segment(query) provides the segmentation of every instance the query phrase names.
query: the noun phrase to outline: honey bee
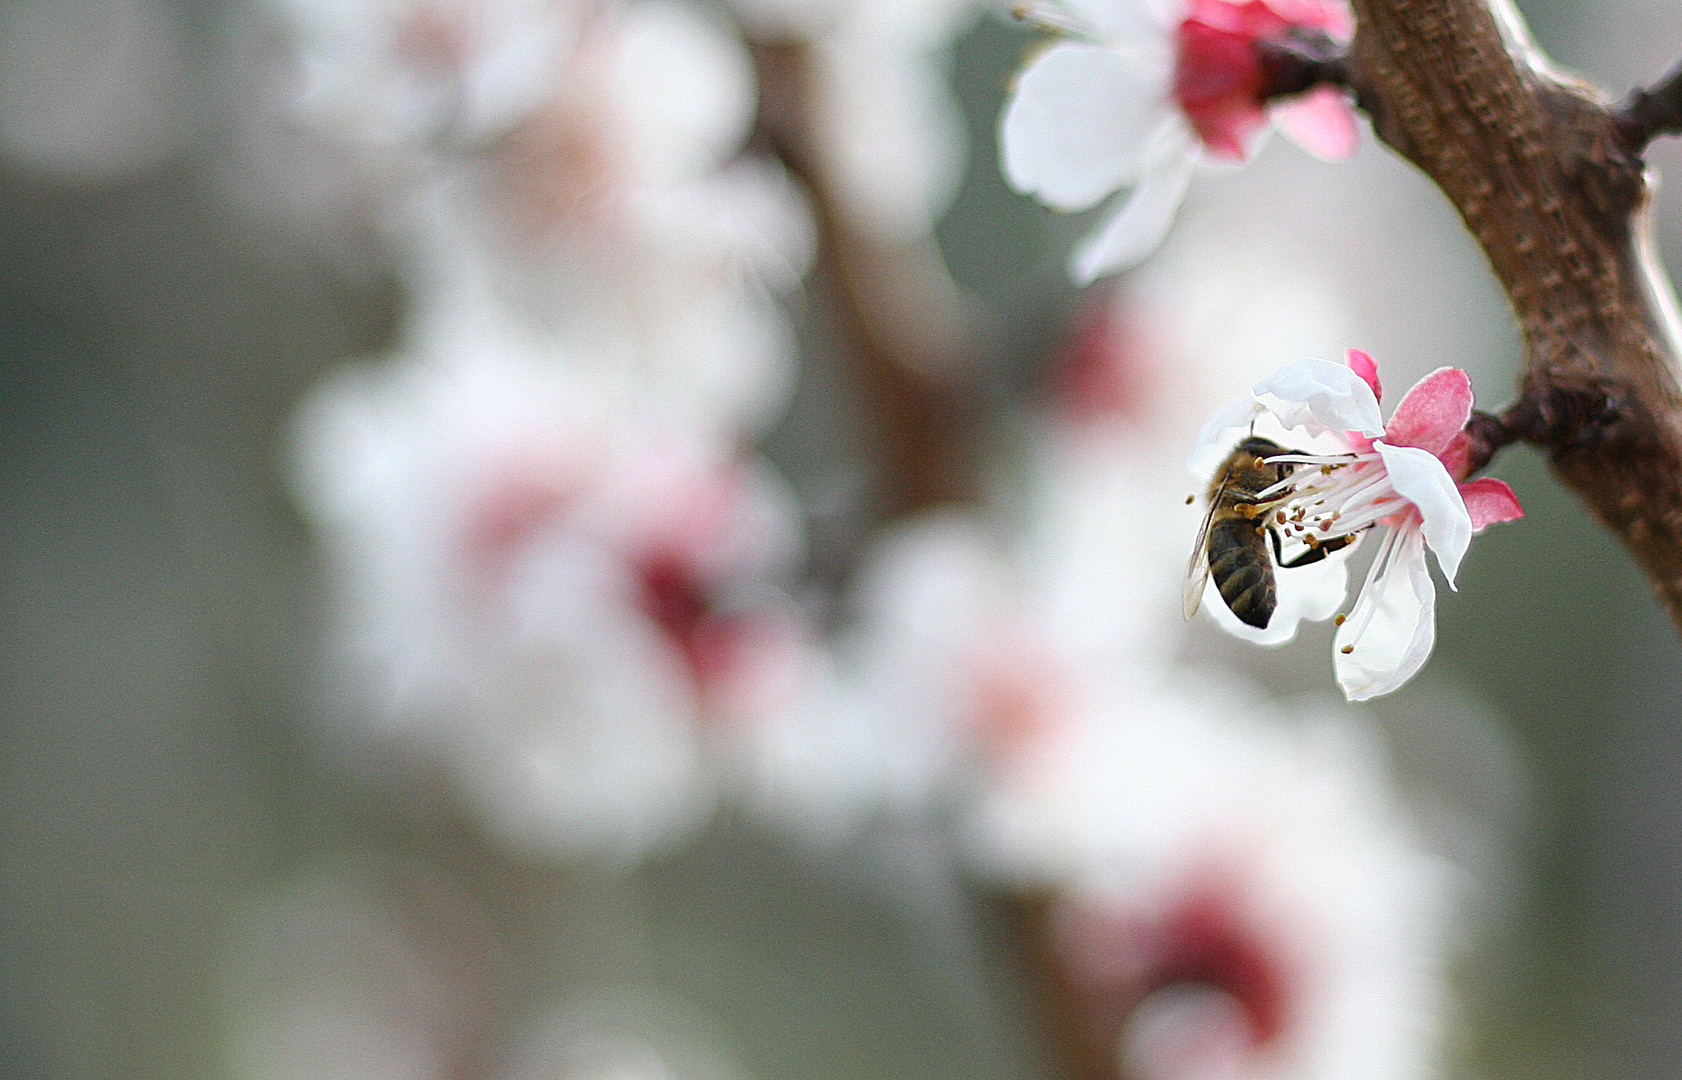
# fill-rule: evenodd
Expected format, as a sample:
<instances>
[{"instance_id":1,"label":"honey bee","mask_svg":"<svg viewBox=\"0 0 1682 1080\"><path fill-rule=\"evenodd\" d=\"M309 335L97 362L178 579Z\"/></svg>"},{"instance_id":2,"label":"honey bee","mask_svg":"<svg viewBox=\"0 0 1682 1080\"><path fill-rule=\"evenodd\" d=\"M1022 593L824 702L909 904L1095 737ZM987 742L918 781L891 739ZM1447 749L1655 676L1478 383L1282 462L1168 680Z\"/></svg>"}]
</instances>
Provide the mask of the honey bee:
<instances>
[{"instance_id":1,"label":"honey bee","mask_svg":"<svg viewBox=\"0 0 1682 1080\"><path fill-rule=\"evenodd\" d=\"M1278 603L1274 567L1291 568L1312 564L1354 540L1349 535L1315 545L1288 561L1283 558L1280 537L1270 513L1290 498L1288 494L1263 499L1263 494L1289 477L1297 465L1265 459L1290 452L1269 439L1252 435L1239 444L1216 470L1208 492L1208 507L1189 561L1183 595L1185 616L1190 619L1198 612L1207 581L1212 579L1225 604L1243 623L1265 630Z\"/></svg>"}]
</instances>

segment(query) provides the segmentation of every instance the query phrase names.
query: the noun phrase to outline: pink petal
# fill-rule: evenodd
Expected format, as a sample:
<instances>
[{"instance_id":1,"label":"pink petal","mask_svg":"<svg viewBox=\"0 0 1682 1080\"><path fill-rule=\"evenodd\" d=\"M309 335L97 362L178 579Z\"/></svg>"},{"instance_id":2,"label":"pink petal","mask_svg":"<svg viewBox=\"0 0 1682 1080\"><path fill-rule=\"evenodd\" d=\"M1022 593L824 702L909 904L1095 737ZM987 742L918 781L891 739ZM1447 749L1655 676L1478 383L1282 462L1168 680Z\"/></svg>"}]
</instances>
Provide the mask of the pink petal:
<instances>
[{"instance_id":1,"label":"pink petal","mask_svg":"<svg viewBox=\"0 0 1682 1080\"><path fill-rule=\"evenodd\" d=\"M1457 434L1461 432L1471 414L1473 397L1469 376L1463 370L1443 367L1427 375L1410 389L1398 405L1384 433L1384 440L1392 445L1417 447L1438 456L1445 451Z\"/></svg>"},{"instance_id":2,"label":"pink petal","mask_svg":"<svg viewBox=\"0 0 1682 1080\"><path fill-rule=\"evenodd\" d=\"M1262 0L1245 0L1238 2L1231 0L1191 0L1186 21L1201 23L1208 27L1247 38L1253 41L1282 35L1290 28L1291 20L1275 11L1273 5ZM1303 13L1310 13L1305 7Z\"/></svg>"},{"instance_id":3,"label":"pink petal","mask_svg":"<svg viewBox=\"0 0 1682 1080\"><path fill-rule=\"evenodd\" d=\"M1212 26L1194 18L1185 20L1178 29L1179 56L1174 79L1174 95L1181 109L1214 156L1234 161L1243 161L1256 134L1266 126L1268 113L1262 102L1262 71L1253 36Z\"/></svg>"},{"instance_id":4,"label":"pink petal","mask_svg":"<svg viewBox=\"0 0 1682 1080\"><path fill-rule=\"evenodd\" d=\"M1459 490L1471 519L1474 533L1480 532L1491 524L1521 519L1524 514L1515 494L1507 483L1492 477L1484 477L1459 485Z\"/></svg>"},{"instance_id":5,"label":"pink petal","mask_svg":"<svg viewBox=\"0 0 1682 1080\"><path fill-rule=\"evenodd\" d=\"M1344 91L1334 86L1322 86L1275 106L1270 113L1288 137L1308 153L1327 161L1341 161L1353 156L1359 144L1358 130L1351 106Z\"/></svg>"},{"instance_id":6,"label":"pink petal","mask_svg":"<svg viewBox=\"0 0 1682 1080\"><path fill-rule=\"evenodd\" d=\"M1361 350L1352 348L1346 351L1347 366L1369 384L1375 399L1382 402L1382 391L1375 360L1367 353Z\"/></svg>"},{"instance_id":7,"label":"pink petal","mask_svg":"<svg viewBox=\"0 0 1682 1080\"><path fill-rule=\"evenodd\" d=\"M1463 429L1451 439L1447 447L1437 455L1451 476L1457 481L1463 480L1471 471L1471 439Z\"/></svg>"},{"instance_id":8,"label":"pink petal","mask_svg":"<svg viewBox=\"0 0 1682 1080\"><path fill-rule=\"evenodd\" d=\"M1332 0L1265 0L1266 4L1278 18L1292 25L1324 30L1334 38L1346 42L1353 32L1352 19L1346 7Z\"/></svg>"}]
</instances>

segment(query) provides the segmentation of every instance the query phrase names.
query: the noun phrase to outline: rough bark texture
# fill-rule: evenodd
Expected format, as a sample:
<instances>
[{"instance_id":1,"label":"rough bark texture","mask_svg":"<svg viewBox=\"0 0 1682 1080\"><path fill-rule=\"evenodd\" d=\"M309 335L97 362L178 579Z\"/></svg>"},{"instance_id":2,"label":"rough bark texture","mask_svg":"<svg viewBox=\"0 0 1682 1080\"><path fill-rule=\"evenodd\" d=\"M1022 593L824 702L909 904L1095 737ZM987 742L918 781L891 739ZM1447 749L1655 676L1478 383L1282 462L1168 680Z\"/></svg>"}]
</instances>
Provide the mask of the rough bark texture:
<instances>
[{"instance_id":1,"label":"rough bark texture","mask_svg":"<svg viewBox=\"0 0 1682 1080\"><path fill-rule=\"evenodd\" d=\"M1350 81L1380 138L1427 173L1449 197L1483 247L1521 325L1527 360L1520 401L1504 416L1509 435L1547 446L1556 472L1627 545L1682 628L1682 417L1671 287L1653 259L1646 217L1648 194L1640 154L1647 138L1666 129L1663 109L1655 122L1633 122L1629 106L1615 110L1591 87L1553 72L1526 39L1515 13L1493 10L1490 0L1353 0L1359 28L1346 63Z\"/></svg>"}]
</instances>

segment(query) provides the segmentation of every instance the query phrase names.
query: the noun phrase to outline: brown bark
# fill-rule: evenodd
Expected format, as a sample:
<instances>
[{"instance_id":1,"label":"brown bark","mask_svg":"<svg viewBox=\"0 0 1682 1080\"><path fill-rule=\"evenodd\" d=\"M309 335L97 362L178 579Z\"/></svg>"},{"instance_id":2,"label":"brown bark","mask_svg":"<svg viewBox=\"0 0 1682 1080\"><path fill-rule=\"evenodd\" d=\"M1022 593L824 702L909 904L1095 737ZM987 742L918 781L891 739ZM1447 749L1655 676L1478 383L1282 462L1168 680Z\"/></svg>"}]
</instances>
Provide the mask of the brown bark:
<instances>
[{"instance_id":1,"label":"brown bark","mask_svg":"<svg viewBox=\"0 0 1682 1080\"><path fill-rule=\"evenodd\" d=\"M842 353L849 358L867 401L867 422L873 426L882 475L880 507L886 517L975 498L979 485L973 439L977 405L963 377L962 353L967 347L964 307L954 290L932 238L897 245L884 242L850 220L817 155L808 123L812 92L809 50L799 42L753 46L762 91L757 134L811 194L819 241L814 277L833 302Z\"/></svg>"},{"instance_id":2,"label":"brown bark","mask_svg":"<svg viewBox=\"0 0 1682 1080\"><path fill-rule=\"evenodd\" d=\"M1055 897L1047 892L1021 891L997 895L993 898L1014 943L1058 1074L1068 1080L1121 1080L1116 1044L1120 1034L1118 1023L1094 1017L1087 996L1071 977L1053 945L1052 921Z\"/></svg>"},{"instance_id":3,"label":"brown bark","mask_svg":"<svg viewBox=\"0 0 1682 1080\"><path fill-rule=\"evenodd\" d=\"M1526 39L1516 13L1492 10L1490 0L1353 0L1359 28L1347 58L1348 79L1380 138L1430 176L1450 199L1483 247L1521 326L1526 359L1520 400L1495 423L1496 443L1522 437L1548 448L1556 472L1629 547L1682 629L1682 405L1672 289L1654 257L1647 219L1648 191L1640 154L1649 137L1670 130L1676 111L1675 79L1615 110L1593 87L1554 71Z\"/></svg>"}]
</instances>

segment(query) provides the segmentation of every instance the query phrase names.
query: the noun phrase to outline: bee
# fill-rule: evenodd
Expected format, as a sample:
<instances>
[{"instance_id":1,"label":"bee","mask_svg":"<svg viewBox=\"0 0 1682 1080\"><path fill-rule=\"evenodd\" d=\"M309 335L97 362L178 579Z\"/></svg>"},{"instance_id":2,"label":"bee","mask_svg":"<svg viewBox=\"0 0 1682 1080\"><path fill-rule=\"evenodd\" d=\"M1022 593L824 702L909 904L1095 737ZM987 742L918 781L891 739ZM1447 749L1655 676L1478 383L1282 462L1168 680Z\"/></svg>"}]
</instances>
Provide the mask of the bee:
<instances>
[{"instance_id":1,"label":"bee","mask_svg":"<svg viewBox=\"0 0 1682 1080\"><path fill-rule=\"evenodd\" d=\"M1283 557L1280 537L1270 513L1290 496L1264 499L1261 494L1288 478L1297 465L1265 460L1290 451L1268 439L1252 435L1239 444L1217 469L1208 491L1208 506L1189 561L1183 596L1185 616L1190 619L1198 612L1206 583L1212 578L1225 604L1243 623L1265 630L1278 603L1274 567L1291 568L1312 564L1353 541L1352 535L1317 544L1287 562Z\"/></svg>"}]
</instances>

